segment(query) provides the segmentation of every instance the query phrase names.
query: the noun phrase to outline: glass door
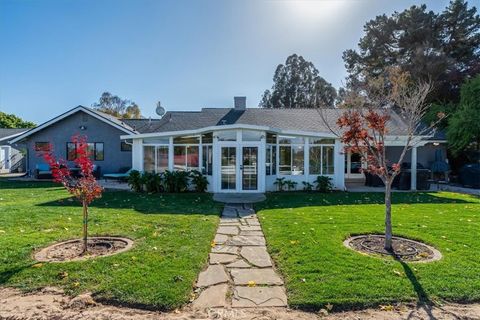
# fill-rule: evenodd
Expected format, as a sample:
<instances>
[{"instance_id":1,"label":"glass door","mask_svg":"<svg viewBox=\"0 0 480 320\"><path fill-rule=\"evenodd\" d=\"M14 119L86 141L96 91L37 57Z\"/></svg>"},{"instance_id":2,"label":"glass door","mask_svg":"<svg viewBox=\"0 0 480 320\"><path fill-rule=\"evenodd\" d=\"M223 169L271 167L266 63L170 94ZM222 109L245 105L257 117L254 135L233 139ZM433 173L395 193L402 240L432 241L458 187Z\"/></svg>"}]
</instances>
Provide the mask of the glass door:
<instances>
[{"instance_id":1,"label":"glass door","mask_svg":"<svg viewBox=\"0 0 480 320\"><path fill-rule=\"evenodd\" d=\"M242 149L242 163L240 167L241 171L242 183L242 190L248 191L252 191L258 190L258 147L254 146L243 146Z\"/></svg>"},{"instance_id":2,"label":"glass door","mask_svg":"<svg viewBox=\"0 0 480 320\"><path fill-rule=\"evenodd\" d=\"M346 155L345 162L345 173L347 178L355 179L356 178L362 178L364 177L362 169L364 166L362 159L361 154L348 152Z\"/></svg>"},{"instance_id":3,"label":"glass door","mask_svg":"<svg viewBox=\"0 0 480 320\"><path fill-rule=\"evenodd\" d=\"M236 181L237 175L237 170L236 159L237 161L236 150L237 148L233 146L221 146L221 175L220 179L221 183L221 190L227 191L232 189L232 191L237 189L237 185Z\"/></svg>"}]
</instances>

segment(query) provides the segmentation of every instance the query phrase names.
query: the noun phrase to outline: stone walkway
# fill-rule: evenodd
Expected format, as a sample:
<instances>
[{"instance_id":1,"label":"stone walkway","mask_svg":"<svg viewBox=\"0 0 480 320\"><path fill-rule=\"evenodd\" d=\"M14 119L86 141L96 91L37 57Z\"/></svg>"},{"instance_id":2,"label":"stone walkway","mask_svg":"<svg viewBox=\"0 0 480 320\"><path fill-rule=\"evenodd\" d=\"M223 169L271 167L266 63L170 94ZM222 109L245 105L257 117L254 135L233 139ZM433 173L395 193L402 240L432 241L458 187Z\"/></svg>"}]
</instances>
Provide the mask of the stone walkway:
<instances>
[{"instance_id":1,"label":"stone walkway","mask_svg":"<svg viewBox=\"0 0 480 320\"><path fill-rule=\"evenodd\" d=\"M271 259L266 249L265 239L260 224L251 204L227 204L224 209L222 215L209 258L209 265L206 270L200 273L196 286L197 299L192 303L195 308L230 307L236 308L253 307L287 307L287 299L282 279L275 270Z\"/></svg>"}]
</instances>

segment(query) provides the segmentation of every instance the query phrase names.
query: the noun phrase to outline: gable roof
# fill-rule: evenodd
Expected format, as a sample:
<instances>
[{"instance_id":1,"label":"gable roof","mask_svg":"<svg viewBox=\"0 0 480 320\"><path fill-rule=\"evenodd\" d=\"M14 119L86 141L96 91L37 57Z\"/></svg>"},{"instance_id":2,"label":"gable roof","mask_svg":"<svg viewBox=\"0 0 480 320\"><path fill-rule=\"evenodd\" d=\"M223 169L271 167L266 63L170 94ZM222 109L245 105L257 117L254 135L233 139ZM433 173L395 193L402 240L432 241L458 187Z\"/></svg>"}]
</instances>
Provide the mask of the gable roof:
<instances>
[{"instance_id":1,"label":"gable roof","mask_svg":"<svg viewBox=\"0 0 480 320\"><path fill-rule=\"evenodd\" d=\"M30 129L22 128L0 128L0 141L6 141L15 137L29 130Z\"/></svg>"},{"instance_id":2,"label":"gable roof","mask_svg":"<svg viewBox=\"0 0 480 320\"><path fill-rule=\"evenodd\" d=\"M236 110L232 108L205 108L200 111L186 112L167 112L162 119L154 120L145 119L127 120L123 120L129 125L134 127L140 133L160 133L180 131L192 131L204 128L218 126L241 126L243 125L248 126L267 127L273 130L284 131L330 133L329 127L336 128L336 122L340 114L341 110L337 109L324 109L321 114L318 109L278 109L248 108L244 110ZM388 124L391 135L401 135L406 134L406 126L399 116L392 111L390 120ZM323 119L322 114L327 123L326 125Z\"/></svg>"},{"instance_id":3,"label":"gable roof","mask_svg":"<svg viewBox=\"0 0 480 320\"><path fill-rule=\"evenodd\" d=\"M78 106L38 126L27 131L11 140L10 142L13 143L17 142L53 124L58 122L63 119L78 112L84 112L128 134L136 134L137 132L132 128L121 120L117 118L102 112L89 108L82 106Z\"/></svg>"}]
</instances>

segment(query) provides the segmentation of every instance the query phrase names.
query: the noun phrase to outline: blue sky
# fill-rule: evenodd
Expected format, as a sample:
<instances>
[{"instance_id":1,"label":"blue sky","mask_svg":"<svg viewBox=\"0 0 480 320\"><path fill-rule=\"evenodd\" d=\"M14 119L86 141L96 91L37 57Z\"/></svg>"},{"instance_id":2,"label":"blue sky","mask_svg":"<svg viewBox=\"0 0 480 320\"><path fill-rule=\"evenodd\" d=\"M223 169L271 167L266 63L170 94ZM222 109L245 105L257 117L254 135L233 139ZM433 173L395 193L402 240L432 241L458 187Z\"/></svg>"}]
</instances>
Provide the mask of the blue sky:
<instances>
[{"instance_id":1,"label":"blue sky","mask_svg":"<svg viewBox=\"0 0 480 320\"><path fill-rule=\"evenodd\" d=\"M354 48L361 36L364 23L379 14L400 11L413 4L426 3L431 10L442 11L449 1L406 1L364 0L336 1L228 0L194 1L174 0L170 1L138 0L0 0L0 111L16 114L27 120L40 123L79 104L89 106L106 90L140 104L144 116L154 116L155 103L160 99L167 110L197 110L203 107L231 107L235 95L246 95L249 107L256 107L264 90L271 87L274 70L279 63L283 63L288 55L296 53L313 62L324 78L338 88L346 75L341 55L345 49Z\"/></svg>"}]
</instances>

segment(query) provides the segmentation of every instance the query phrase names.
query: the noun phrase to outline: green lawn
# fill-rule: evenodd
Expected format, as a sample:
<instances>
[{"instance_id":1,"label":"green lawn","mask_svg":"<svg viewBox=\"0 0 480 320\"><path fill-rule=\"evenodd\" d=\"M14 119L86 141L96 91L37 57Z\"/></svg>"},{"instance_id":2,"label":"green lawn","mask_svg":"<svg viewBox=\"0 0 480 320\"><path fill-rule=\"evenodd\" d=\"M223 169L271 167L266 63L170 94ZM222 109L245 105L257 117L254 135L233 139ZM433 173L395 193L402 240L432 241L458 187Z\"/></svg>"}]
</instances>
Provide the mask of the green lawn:
<instances>
[{"instance_id":1,"label":"green lawn","mask_svg":"<svg viewBox=\"0 0 480 320\"><path fill-rule=\"evenodd\" d=\"M480 301L480 198L444 192L436 193L395 193L393 199L393 226L394 234L424 241L434 246L442 252L443 260L431 263L405 263L362 255L344 247L341 242L351 235L366 233L383 233L384 214L383 193L342 193L338 192L325 195L312 193L276 193L268 195L267 201L256 205L268 244L268 248L280 271L285 276L290 306L306 309L319 309L330 303L336 310L371 306L402 301L425 301L435 302L441 300L467 302Z\"/></svg>"},{"instance_id":2,"label":"green lawn","mask_svg":"<svg viewBox=\"0 0 480 320\"><path fill-rule=\"evenodd\" d=\"M90 291L99 299L121 304L163 309L172 309L188 302L197 273L205 266L221 209L220 205L214 202L209 194L183 194L141 195L128 192L105 192L103 198L94 202L90 210L90 235L113 235L130 237L135 240L134 248L128 252L112 256L79 262L35 264L31 257L32 251L57 241L81 237L81 206L70 198L67 192L56 185L45 183L6 182L0 179L0 285L17 287L27 290L48 286L58 286L73 294ZM65 279L59 275L64 272L69 273Z\"/></svg>"}]
</instances>

